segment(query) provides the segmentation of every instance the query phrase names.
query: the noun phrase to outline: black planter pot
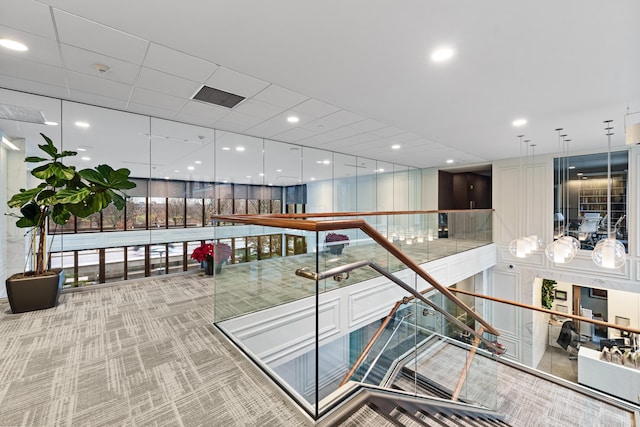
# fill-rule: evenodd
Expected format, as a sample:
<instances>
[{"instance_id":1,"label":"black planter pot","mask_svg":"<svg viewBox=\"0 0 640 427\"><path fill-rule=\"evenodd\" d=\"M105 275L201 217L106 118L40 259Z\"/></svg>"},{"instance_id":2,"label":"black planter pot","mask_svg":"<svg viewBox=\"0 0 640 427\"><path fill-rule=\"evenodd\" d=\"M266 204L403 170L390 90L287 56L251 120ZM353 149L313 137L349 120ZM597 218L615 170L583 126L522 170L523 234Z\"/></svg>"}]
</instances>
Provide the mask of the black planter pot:
<instances>
[{"instance_id":1,"label":"black planter pot","mask_svg":"<svg viewBox=\"0 0 640 427\"><path fill-rule=\"evenodd\" d=\"M50 274L39 276L24 276L21 274L11 276L6 281L7 296L12 310L14 314L51 308L57 305L58 298L61 287L64 280L64 273L62 269L50 270Z\"/></svg>"},{"instance_id":2,"label":"black planter pot","mask_svg":"<svg viewBox=\"0 0 640 427\"><path fill-rule=\"evenodd\" d=\"M222 269L222 263L215 264L212 262L204 261L205 267L205 274L209 275L213 275L214 273L214 268L215 270L215 274L220 274Z\"/></svg>"},{"instance_id":3,"label":"black planter pot","mask_svg":"<svg viewBox=\"0 0 640 427\"><path fill-rule=\"evenodd\" d=\"M329 246L329 248L330 254L341 255L343 250L344 246L343 244L336 244Z\"/></svg>"}]
</instances>

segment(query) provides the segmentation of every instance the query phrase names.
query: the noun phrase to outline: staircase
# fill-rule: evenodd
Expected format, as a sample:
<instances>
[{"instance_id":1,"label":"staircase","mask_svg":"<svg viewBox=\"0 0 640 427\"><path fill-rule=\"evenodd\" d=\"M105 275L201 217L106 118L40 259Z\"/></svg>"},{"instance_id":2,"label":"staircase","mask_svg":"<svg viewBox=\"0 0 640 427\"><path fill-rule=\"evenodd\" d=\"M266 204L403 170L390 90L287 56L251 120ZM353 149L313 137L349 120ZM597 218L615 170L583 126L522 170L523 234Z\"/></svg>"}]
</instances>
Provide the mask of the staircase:
<instances>
[{"instance_id":1,"label":"staircase","mask_svg":"<svg viewBox=\"0 0 640 427\"><path fill-rule=\"evenodd\" d=\"M420 427L425 426L463 426L467 427L476 426L510 426L504 421L504 417L492 411L460 403L447 401L439 399L421 398L405 395L395 395L380 390L366 389L353 399L351 404L339 411L341 415L335 415L326 420L321 421L318 425L327 426L394 426Z\"/></svg>"}]
</instances>

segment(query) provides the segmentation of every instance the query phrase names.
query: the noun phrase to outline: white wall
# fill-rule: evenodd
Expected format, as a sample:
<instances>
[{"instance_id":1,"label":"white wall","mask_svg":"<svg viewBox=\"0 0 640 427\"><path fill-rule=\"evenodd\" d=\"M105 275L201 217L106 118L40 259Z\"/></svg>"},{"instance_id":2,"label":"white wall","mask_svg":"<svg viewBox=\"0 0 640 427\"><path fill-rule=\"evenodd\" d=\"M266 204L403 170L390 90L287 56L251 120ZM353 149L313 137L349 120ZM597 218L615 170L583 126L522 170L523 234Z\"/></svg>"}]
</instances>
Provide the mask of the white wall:
<instances>
[{"instance_id":1,"label":"white wall","mask_svg":"<svg viewBox=\"0 0 640 427\"><path fill-rule=\"evenodd\" d=\"M640 220L640 208L638 194L640 187L638 168L640 164L640 145L630 148L629 161L629 217L629 254L627 263L620 270L608 270L597 267L591 259L591 251L578 251L578 255L570 263L562 265L549 262L542 251L535 252L531 257L522 259L511 256L508 247L511 240L524 234L536 234L542 237L546 245L552 241L553 196L553 156L537 156L533 165L529 162L522 165L519 159L511 159L495 162L493 166L493 177L494 239L497 249L497 263L491 272L488 287L490 294L528 304L540 306L540 296L535 283L536 278L548 278L564 283L607 289L614 297L609 306L609 319L614 319L617 309L612 307L618 299L616 291L623 291L631 294L621 309L628 313L639 313L638 305L633 297L640 295L640 260L638 256L640 244L637 234L637 225ZM519 314L511 310L497 311L492 313L494 323L503 333L500 339L509 349L507 356L534 367L544 348L545 342L538 334L546 334L545 319L523 309ZM563 286L568 296L567 305L571 308L571 291Z\"/></svg>"}]
</instances>

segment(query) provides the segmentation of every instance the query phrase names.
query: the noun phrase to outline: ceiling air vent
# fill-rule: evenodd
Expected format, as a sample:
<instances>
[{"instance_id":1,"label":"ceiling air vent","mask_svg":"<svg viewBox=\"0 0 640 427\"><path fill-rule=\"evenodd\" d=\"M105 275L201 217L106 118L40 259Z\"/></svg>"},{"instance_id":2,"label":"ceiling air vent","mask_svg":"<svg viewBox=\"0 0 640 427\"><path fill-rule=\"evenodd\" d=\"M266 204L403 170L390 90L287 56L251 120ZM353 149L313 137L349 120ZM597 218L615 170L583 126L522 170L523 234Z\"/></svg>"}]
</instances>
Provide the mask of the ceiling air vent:
<instances>
[{"instance_id":1,"label":"ceiling air vent","mask_svg":"<svg viewBox=\"0 0 640 427\"><path fill-rule=\"evenodd\" d=\"M246 98L244 97L207 86L203 86L193 97L192 99L201 101L221 106L228 108L232 108Z\"/></svg>"}]
</instances>

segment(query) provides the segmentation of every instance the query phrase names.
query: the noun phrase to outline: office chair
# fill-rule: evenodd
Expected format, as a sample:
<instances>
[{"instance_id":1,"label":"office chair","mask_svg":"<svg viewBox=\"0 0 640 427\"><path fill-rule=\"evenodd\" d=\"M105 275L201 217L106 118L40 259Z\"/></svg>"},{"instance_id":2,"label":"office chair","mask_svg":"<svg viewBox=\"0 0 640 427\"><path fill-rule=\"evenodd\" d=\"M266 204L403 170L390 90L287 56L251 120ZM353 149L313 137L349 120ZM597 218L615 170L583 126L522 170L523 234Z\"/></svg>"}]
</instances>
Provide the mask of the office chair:
<instances>
[{"instance_id":1,"label":"office chair","mask_svg":"<svg viewBox=\"0 0 640 427\"><path fill-rule=\"evenodd\" d=\"M593 248L595 244L594 237L597 232L600 221L599 215L596 217L585 216L577 231L577 238L580 242L582 248L584 246Z\"/></svg>"},{"instance_id":2,"label":"office chair","mask_svg":"<svg viewBox=\"0 0 640 427\"><path fill-rule=\"evenodd\" d=\"M574 324L573 320L568 320L563 323L557 341L556 339L557 344L568 352L570 360L577 360L577 352L580 346L580 336ZM573 354L571 350L572 348L576 350L576 354Z\"/></svg>"}]
</instances>

